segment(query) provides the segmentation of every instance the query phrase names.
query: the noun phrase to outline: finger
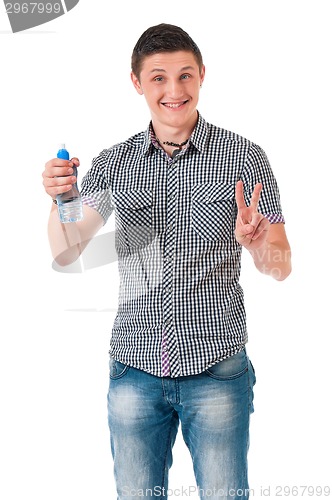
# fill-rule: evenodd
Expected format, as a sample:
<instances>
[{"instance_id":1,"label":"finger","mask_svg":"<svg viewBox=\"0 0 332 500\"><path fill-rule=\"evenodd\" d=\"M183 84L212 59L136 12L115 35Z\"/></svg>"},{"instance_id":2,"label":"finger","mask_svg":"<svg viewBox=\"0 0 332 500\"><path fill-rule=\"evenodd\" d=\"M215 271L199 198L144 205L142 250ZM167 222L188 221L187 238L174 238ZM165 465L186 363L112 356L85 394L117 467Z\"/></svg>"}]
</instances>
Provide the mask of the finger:
<instances>
[{"instance_id":1,"label":"finger","mask_svg":"<svg viewBox=\"0 0 332 500\"><path fill-rule=\"evenodd\" d=\"M45 169L43 173L43 177L48 177L52 178L53 177L69 175L73 173L73 169L74 163L70 161L66 160L57 159L53 159L45 164Z\"/></svg>"},{"instance_id":2,"label":"finger","mask_svg":"<svg viewBox=\"0 0 332 500\"><path fill-rule=\"evenodd\" d=\"M70 176L66 175L68 176L51 177L47 177L45 176L43 180L43 185L46 187L53 187L65 185L71 185L75 183L77 179L75 176Z\"/></svg>"},{"instance_id":3,"label":"finger","mask_svg":"<svg viewBox=\"0 0 332 500\"><path fill-rule=\"evenodd\" d=\"M255 240L259 238L262 234L263 232L268 230L270 223L265 217L263 217L257 226L255 230L253 236L252 234L252 239Z\"/></svg>"},{"instance_id":4,"label":"finger","mask_svg":"<svg viewBox=\"0 0 332 500\"><path fill-rule=\"evenodd\" d=\"M235 234L237 240L240 241L241 239L241 241L247 238L251 239L253 232L254 234L255 228L250 224L244 224L246 225L241 225L240 227L236 229Z\"/></svg>"},{"instance_id":5,"label":"finger","mask_svg":"<svg viewBox=\"0 0 332 500\"><path fill-rule=\"evenodd\" d=\"M65 193L69 191L73 187L70 185L62 185L64 186L59 186L45 189L46 193L54 199L59 195Z\"/></svg>"},{"instance_id":6,"label":"finger","mask_svg":"<svg viewBox=\"0 0 332 500\"><path fill-rule=\"evenodd\" d=\"M47 179L50 179L61 178L70 176L75 173L73 167L53 167L44 171L42 174L43 179L47 182Z\"/></svg>"},{"instance_id":7,"label":"finger","mask_svg":"<svg viewBox=\"0 0 332 500\"><path fill-rule=\"evenodd\" d=\"M71 163L71 160L65 160L57 158L54 158L46 163L45 166L45 170L52 169L50 168L57 167L64 167L68 166L69 163Z\"/></svg>"},{"instance_id":8,"label":"finger","mask_svg":"<svg viewBox=\"0 0 332 500\"><path fill-rule=\"evenodd\" d=\"M257 183L254 188L254 190L252 194L250 206L257 212L259 200L260 198L260 194L262 190L262 185L261 183Z\"/></svg>"},{"instance_id":9,"label":"finger","mask_svg":"<svg viewBox=\"0 0 332 500\"><path fill-rule=\"evenodd\" d=\"M238 181L236 184L235 194L236 202L238 209L239 210L240 210L246 207L243 190L243 183L242 181Z\"/></svg>"},{"instance_id":10,"label":"finger","mask_svg":"<svg viewBox=\"0 0 332 500\"><path fill-rule=\"evenodd\" d=\"M55 198L56 195L66 192L72 189L72 185L76 182L76 176L68 176L66 177L60 177L52 178L44 177L43 183L46 193Z\"/></svg>"},{"instance_id":11,"label":"finger","mask_svg":"<svg viewBox=\"0 0 332 500\"><path fill-rule=\"evenodd\" d=\"M250 220L243 220L243 218L239 219L237 224L236 227L237 233L242 234L249 235L253 236L258 229L259 225L261 224L262 220L268 221L263 215L256 212L250 214Z\"/></svg>"},{"instance_id":12,"label":"finger","mask_svg":"<svg viewBox=\"0 0 332 500\"><path fill-rule=\"evenodd\" d=\"M76 157L74 157L70 160L73 164L74 162L74 165L78 167L79 165L80 167L80 162L78 158Z\"/></svg>"},{"instance_id":13,"label":"finger","mask_svg":"<svg viewBox=\"0 0 332 500\"><path fill-rule=\"evenodd\" d=\"M76 176L68 176L66 177L61 177L51 178L45 177L43 181L44 186L46 193L54 199L55 199L57 195L70 191L72 189L72 185L76 182Z\"/></svg>"}]
</instances>

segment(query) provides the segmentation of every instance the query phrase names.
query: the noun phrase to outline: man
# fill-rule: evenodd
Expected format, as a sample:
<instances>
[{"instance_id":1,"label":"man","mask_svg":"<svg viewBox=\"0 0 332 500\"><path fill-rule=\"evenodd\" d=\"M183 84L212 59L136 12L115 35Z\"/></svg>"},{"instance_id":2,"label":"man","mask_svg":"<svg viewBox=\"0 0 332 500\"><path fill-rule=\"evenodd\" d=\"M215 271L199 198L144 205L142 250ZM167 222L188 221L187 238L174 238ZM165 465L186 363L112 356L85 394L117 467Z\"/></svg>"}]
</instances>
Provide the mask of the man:
<instances>
[{"instance_id":1,"label":"man","mask_svg":"<svg viewBox=\"0 0 332 500\"><path fill-rule=\"evenodd\" d=\"M174 25L160 24L145 31L137 42L132 55L132 82L138 94L145 96L152 118L148 129L100 153L83 179L84 219L78 223L61 225L53 205L49 222L49 237L53 256L62 266L74 261L114 210L116 219L116 244L121 285L118 310L113 326L110 351L109 422L118 500L167 497L168 472L172 462L172 449L180 421L184 440L191 454L200 498L248 498L247 457L249 442L249 418L253 408L254 371L246 352L247 334L242 290L239 284L241 250L243 246L250 252L257 268L279 280L285 279L291 270L289 245L286 236L277 185L265 154L259 146L242 137L207 123L197 111L199 92L204 80L205 69L199 49L186 32ZM75 178L71 176L73 164L79 165L77 158L69 161L54 159L46 164L43 176L46 192L53 198L71 188Z\"/></svg>"}]
</instances>

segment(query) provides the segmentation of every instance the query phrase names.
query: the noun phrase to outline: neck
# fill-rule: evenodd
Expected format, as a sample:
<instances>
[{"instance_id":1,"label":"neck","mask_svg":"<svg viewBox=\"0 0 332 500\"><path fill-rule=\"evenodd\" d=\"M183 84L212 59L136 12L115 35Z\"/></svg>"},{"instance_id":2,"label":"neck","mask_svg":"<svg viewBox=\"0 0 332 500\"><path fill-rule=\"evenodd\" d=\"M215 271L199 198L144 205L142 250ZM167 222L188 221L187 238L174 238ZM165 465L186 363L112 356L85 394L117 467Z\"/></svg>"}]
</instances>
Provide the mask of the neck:
<instances>
[{"instance_id":1,"label":"neck","mask_svg":"<svg viewBox=\"0 0 332 500\"><path fill-rule=\"evenodd\" d=\"M158 141L162 147L166 146L180 147L185 145L188 141L192 132L193 131L182 131L176 134L176 133L169 134L165 131L164 130L161 134L157 132L154 127L154 132L156 137Z\"/></svg>"},{"instance_id":2,"label":"neck","mask_svg":"<svg viewBox=\"0 0 332 500\"><path fill-rule=\"evenodd\" d=\"M180 144L187 140L191 135L196 125L198 117L197 110L188 121L181 127L174 127L152 119L152 124L154 132L156 136L159 140L162 146L164 142L171 142L176 144Z\"/></svg>"}]
</instances>

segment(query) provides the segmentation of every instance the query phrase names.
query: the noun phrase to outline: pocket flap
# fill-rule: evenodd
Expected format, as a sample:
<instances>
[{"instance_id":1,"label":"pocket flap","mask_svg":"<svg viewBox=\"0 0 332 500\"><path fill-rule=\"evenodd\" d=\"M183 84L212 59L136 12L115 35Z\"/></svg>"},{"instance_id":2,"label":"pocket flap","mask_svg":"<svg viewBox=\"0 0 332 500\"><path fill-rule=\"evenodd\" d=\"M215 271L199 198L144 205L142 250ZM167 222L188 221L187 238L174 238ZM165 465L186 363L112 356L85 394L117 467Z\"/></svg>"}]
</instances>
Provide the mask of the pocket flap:
<instances>
[{"instance_id":1,"label":"pocket flap","mask_svg":"<svg viewBox=\"0 0 332 500\"><path fill-rule=\"evenodd\" d=\"M193 200L197 201L201 203L212 203L224 200L232 200L235 196L235 189L234 185L225 183L209 184L200 184L193 186L192 194Z\"/></svg>"},{"instance_id":2,"label":"pocket flap","mask_svg":"<svg viewBox=\"0 0 332 500\"><path fill-rule=\"evenodd\" d=\"M138 210L142 208L152 206L153 197L151 190L130 190L126 191L118 191L113 193L113 197L115 205L116 206L133 210Z\"/></svg>"}]
</instances>

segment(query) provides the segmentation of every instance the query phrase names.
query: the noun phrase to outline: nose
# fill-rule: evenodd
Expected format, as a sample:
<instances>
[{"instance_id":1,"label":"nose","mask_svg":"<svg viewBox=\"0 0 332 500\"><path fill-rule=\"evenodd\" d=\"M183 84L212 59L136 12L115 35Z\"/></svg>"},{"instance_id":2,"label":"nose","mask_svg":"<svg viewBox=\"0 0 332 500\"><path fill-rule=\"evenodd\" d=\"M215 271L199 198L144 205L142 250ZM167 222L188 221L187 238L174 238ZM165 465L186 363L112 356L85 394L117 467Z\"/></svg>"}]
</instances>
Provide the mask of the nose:
<instances>
[{"instance_id":1,"label":"nose","mask_svg":"<svg viewBox=\"0 0 332 500\"><path fill-rule=\"evenodd\" d=\"M183 94L183 90L181 84L181 80L175 79L171 79L168 81L167 90L167 95L173 99L175 100L180 98Z\"/></svg>"}]
</instances>

